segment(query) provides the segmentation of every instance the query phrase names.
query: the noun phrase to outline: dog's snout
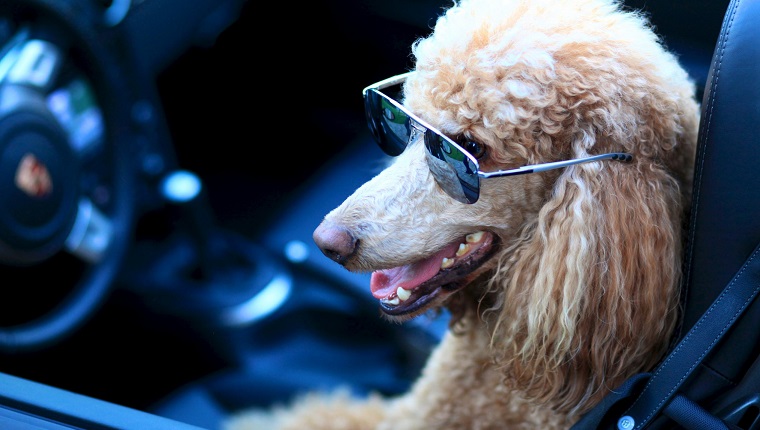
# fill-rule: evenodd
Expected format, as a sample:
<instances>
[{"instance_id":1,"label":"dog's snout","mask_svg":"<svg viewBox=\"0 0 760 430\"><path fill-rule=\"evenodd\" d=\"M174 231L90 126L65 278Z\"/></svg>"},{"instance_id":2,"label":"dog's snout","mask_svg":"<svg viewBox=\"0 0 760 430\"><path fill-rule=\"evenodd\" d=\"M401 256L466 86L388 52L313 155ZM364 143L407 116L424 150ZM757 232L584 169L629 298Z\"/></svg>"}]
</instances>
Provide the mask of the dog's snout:
<instances>
[{"instance_id":1,"label":"dog's snout","mask_svg":"<svg viewBox=\"0 0 760 430\"><path fill-rule=\"evenodd\" d=\"M313 240L323 253L329 258L341 264L343 264L352 256L356 249L357 242L353 235L346 228L334 224L328 221L323 221L315 230L313 234Z\"/></svg>"}]
</instances>

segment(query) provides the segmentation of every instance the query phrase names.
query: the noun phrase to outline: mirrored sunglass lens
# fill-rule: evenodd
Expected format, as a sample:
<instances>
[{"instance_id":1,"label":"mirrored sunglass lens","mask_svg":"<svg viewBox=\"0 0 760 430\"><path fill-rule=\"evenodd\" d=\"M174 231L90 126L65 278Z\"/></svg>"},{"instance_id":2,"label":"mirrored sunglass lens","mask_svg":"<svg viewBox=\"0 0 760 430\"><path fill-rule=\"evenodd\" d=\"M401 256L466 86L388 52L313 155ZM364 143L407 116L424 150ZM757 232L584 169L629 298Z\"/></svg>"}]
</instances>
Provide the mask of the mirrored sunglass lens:
<instances>
[{"instance_id":1,"label":"mirrored sunglass lens","mask_svg":"<svg viewBox=\"0 0 760 430\"><path fill-rule=\"evenodd\" d=\"M428 129L425 134L425 141L428 166L436 181L446 193L456 200L463 203L475 203L479 196L479 185L478 166L459 148L453 145L446 139Z\"/></svg>"},{"instance_id":2,"label":"mirrored sunglass lens","mask_svg":"<svg viewBox=\"0 0 760 430\"><path fill-rule=\"evenodd\" d=\"M365 96L365 112L369 127L382 150L389 155L394 156L401 154L407 145L410 134L410 123L408 115L375 90L368 90Z\"/></svg>"}]
</instances>

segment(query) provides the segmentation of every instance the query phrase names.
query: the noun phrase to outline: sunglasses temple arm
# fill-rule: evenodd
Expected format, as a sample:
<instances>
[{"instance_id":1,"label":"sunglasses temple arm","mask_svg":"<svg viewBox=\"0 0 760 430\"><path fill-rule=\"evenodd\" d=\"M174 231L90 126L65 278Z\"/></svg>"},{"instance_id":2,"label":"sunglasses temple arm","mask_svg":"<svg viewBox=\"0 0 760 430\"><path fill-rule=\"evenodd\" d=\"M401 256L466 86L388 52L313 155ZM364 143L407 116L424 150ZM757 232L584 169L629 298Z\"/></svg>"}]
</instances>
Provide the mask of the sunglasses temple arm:
<instances>
[{"instance_id":1,"label":"sunglasses temple arm","mask_svg":"<svg viewBox=\"0 0 760 430\"><path fill-rule=\"evenodd\" d=\"M627 153L607 153L594 156L582 158L524 166L514 169L491 172L478 172L479 176L484 178L509 176L529 173L540 172L561 168L573 165L602 160L617 160L626 162L632 160L632 155Z\"/></svg>"}]
</instances>

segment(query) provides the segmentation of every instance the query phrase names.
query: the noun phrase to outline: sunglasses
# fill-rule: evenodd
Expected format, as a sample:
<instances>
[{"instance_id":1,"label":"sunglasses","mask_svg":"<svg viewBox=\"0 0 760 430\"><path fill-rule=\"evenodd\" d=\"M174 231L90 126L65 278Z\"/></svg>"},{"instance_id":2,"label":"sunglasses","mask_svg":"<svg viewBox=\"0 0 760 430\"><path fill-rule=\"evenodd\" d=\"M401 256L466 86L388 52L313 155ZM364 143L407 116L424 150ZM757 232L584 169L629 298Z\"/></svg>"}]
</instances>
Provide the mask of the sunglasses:
<instances>
[{"instance_id":1,"label":"sunglasses","mask_svg":"<svg viewBox=\"0 0 760 430\"><path fill-rule=\"evenodd\" d=\"M480 178L502 177L546 171L583 163L604 160L630 161L633 155L626 153L609 153L582 158L522 166L514 169L485 172L480 171L478 160L460 145L409 111L392 97L380 91L399 86L396 94L400 94L401 86L413 72L408 72L378 82L363 89L366 119L370 130L382 150L390 156L396 156L402 153L409 143L423 135L428 166L437 183L449 196L462 203L473 204L478 200L480 192Z\"/></svg>"}]
</instances>

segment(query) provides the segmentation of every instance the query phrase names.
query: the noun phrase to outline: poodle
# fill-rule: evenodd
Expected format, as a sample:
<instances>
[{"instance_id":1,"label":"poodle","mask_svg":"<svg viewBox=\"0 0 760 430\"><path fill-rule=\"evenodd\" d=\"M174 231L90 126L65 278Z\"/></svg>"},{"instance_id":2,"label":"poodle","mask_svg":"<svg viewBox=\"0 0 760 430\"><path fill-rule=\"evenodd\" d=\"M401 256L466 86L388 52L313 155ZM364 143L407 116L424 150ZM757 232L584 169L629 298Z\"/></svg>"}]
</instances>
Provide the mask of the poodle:
<instances>
[{"instance_id":1,"label":"poodle","mask_svg":"<svg viewBox=\"0 0 760 430\"><path fill-rule=\"evenodd\" d=\"M408 393L393 397L313 393L271 410L243 411L229 418L228 429L566 429L632 374L652 369L665 354L679 317L682 245L689 204L700 110L695 84L643 13L613 0L455 0L437 19L431 33L412 44L413 70L364 89L368 123L377 141L390 156L388 165L324 217L312 236L325 255L353 272L373 272L369 287L384 317L397 323L445 308L451 313L450 325Z\"/></svg>"}]
</instances>

